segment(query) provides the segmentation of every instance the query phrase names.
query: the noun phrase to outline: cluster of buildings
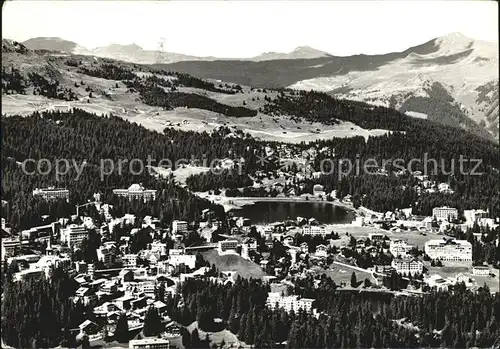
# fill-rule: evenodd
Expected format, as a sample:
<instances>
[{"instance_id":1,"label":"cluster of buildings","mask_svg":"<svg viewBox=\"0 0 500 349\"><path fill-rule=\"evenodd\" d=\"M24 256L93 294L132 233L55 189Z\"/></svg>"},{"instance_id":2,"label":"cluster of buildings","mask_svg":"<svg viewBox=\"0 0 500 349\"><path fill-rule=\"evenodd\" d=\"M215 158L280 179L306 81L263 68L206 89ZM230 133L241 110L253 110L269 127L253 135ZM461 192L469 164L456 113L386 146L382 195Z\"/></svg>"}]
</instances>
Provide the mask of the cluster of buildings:
<instances>
[{"instance_id":1,"label":"cluster of buildings","mask_svg":"<svg viewBox=\"0 0 500 349\"><path fill-rule=\"evenodd\" d=\"M31 278L49 274L53 269L63 265L68 269L79 286L72 298L74 302L80 301L84 305L91 307L100 325L90 320L85 321L72 331L77 331L78 336L87 335L91 341L102 339L104 325L107 334L112 336L120 314L126 314L130 331L140 330L144 323L145 316L149 307L157 308L166 329L161 338L147 338L129 341L129 348L172 348L172 339L180 339L180 329L169 319L164 302L156 300L159 287L163 284L165 295L175 293L179 284L190 278L207 277L210 268L198 266L196 253L183 246L182 237L190 228L186 222L180 221L173 222L172 229L163 229L157 224L158 220L149 216L138 222L135 216L129 214L123 217L114 219L111 216L103 226L96 226L90 217L72 217L72 221L65 220L56 224L33 228L26 232L27 239L22 243L21 234L16 238L2 239L2 258L7 265L16 261L20 270L13 275L15 282L22 282ZM96 251L97 259L95 263L77 262L71 261L70 253L79 249L83 240L88 238L92 228L103 239ZM151 242L137 253L130 253L130 242L132 237L138 233L151 235ZM42 232L47 231L47 247L38 252L33 237ZM125 228L128 233L117 240L111 238L111 232L116 228ZM32 249L38 254L29 255L23 254L23 246ZM226 250L234 249L233 243L221 243L221 247ZM256 242L247 241L246 250L256 249ZM231 276L221 275L216 278L232 283ZM171 239L174 247L167 248ZM96 263L101 263L99 268Z\"/></svg>"},{"instance_id":2,"label":"cluster of buildings","mask_svg":"<svg viewBox=\"0 0 500 349\"><path fill-rule=\"evenodd\" d=\"M439 291L446 291L452 286L454 286L460 283L464 284L466 288L472 289L477 288L483 285L478 283L474 279L469 276L462 273L455 274L457 275L447 277L443 277L438 274L433 274L428 276L423 280L426 285L430 288ZM490 271L488 267L484 266L474 266L472 269L472 275L485 277L490 275Z\"/></svg>"},{"instance_id":3,"label":"cluster of buildings","mask_svg":"<svg viewBox=\"0 0 500 349\"><path fill-rule=\"evenodd\" d=\"M465 240L459 240L443 238L444 239L430 240L425 243L424 251L431 259L447 261L472 261L472 247L471 243Z\"/></svg>"},{"instance_id":4,"label":"cluster of buildings","mask_svg":"<svg viewBox=\"0 0 500 349\"><path fill-rule=\"evenodd\" d=\"M412 174L419 182L414 188L419 195L423 193L436 193L451 194L454 192L448 183L439 183L433 180L430 180L428 175L424 175L421 171L414 171Z\"/></svg>"},{"instance_id":5,"label":"cluster of buildings","mask_svg":"<svg viewBox=\"0 0 500 349\"><path fill-rule=\"evenodd\" d=\"M40 255L32 254L28 255L6 256L5 261L7 265L12 264L15 260L20 270L13 275L13 281L25 281L31 278L35 278L44 275L49 276L51 271L60 266L69 267L72 262L68 253L62 253L58 255L51 255L50 245L47 249L47 255Z\"/></svg>"},{"instance_id":6,"label":"cluster of buildings","mask_svg":"<svg viewBox=\"0 0 500 349\"><path fill-rule=\"evenodd\" d=\"M407 243L407 241L401 240L391 240L389 244L389 250L392 255L396 258L406 258L409 254L412 249L416 247Z\"/></svg>"},{"instance_id":7,"label":"cluster of buildings","mask_svg":"<svg viewBox=\"0 0 500 349\"><path fill-rule=\"evenodd\" d=\"M487 210L476 210L472 209L474 210L464 210L464 212L465 224L470 227L475 226L473 225L477 224L482 227L486 227L487 226L491 228L492 228L499 224L492 218L489 218L489 214Z\"/></svg>"},{"instance_id":8,"label":"cluster of buildings","mask_svg":"<svg viewBox=\"0 0 500 349\"><path fill-rule=\"evenodd\" d=\"M302 277L311 271L309 261L326 268L326 264L333 251L337 251L336 237L329 237L325 226L317 223L314 219L297 218L295 222L277 223L260 226L255 230L262 236L257 238L251 234L251 221L244 217L236 217L231 222L228 236L219 241L209 238L223 223L210 219L210 211L203 211L204 221L197 224L181 220L173 220L170 229L162 228L159 219L149 216L138 222L134 215L127 214L119 218L111 217L108 205L100 205L100 209L106 222L98 228L90 217L74 217L70 222L63 220L21 232L20 238L2 238L2 259L8 263L17 260L21 270L15 274L15 281L23 281L30 277L49 273L53 268L63 265L71 269L79 287L72 299L92 307L94 313L107 327L112 334L120 315L126 313L129 329L141 329L148 307L156 308L165 324L171 324L164 303L156 297L160 285L165 287L165 294L174 294L179 284L190 278L209 278L218 282L234 282L233 273L222 271L216 276L210 275L210 268L198 265L197 252L213 249L220 255L238 255L259 264L268 273L284 280L294 272ZM392 259L381 262L372 269L384 275L394 271L404 275L421 275L425 273L424 263L415 256L416 247L403 240L388 238L386 234L377 231L369 234L368 239L356 241L347 247L347 242L341 247L338 256L352 263L343 251L349 248L354 251L351 255L378 257L384 253L392 255ZM458 209L446 207L433 208L433 217L412 220L411 209L390 212L374 217L358 217L352 225L381 227L388 222L397 229L402 226L411 226L410 231L423 232L431 228L434 221L449 222L459 219ZM472 262L472 246L468 241L443 238L430 240L425 243L424 252L432 260ZM265 305L271 309L281 308L288 312L304 311L315 314L314 300L270 291ZM96 252L98 260L94 263L72 262L69 253L78 249L85 239L89 239L91 230L95 230L103 240ZM172 330L170 334L163 334L161 338L148 338L130 341L129 348L170 349L172 337L180 336L180 331ZM128 189L113 189L114 195L131 199L154 200L157 194L156 190L149 190L138 184L133 184ZM453 280L432 275L425 278L425 282L430 288L444 289L454 283L465 280L466 276L458 276ZM484 210L465 210L464 215L467 224L493 224ZM69 192L65 189L47 188L34 191L32 195L38 195L47 200L62 198L69 200ZM39 255L19 255L24 245L29 245L36 241L47 241L47 248ZM88 319L78 327L80 332L98 338L102 328ZM196 228L207 241L196 246L184 246L184 238ZM132 251L131 247L136 241L136 234L150 237L143 248ZM489 267L472 266L472 275L489 276ZM286 251L286 255L275 259L271 252L278 242ZM314 185L313 195L325 196L324 188L320 185ZM112 232L124 229L125 233L118 237L112 237ZM305 241L316 241L312 246ZM108 271L104 274L102 268Z\"/></svg>"},{"instance_id":9,"label":"cluster of buildings","mask_svg":"<svg viewBox=\"0 0 500 349\"><path fill-rule=\"evenodd\" d=\"M326 229L324 226L313 225L309 225L309 224L302 227L302 234L307 235L325 235L327 234Z\"/></svg>"},{"instance_id":10,"label":"cluster of buildings","mask_svg":"<svg viewBox=\"0 0 500 349\"><path fill-rule=\"evenodd\" d=\"M411 208L394 210L394 212L389 211L384 213L376 212L364 209L367 214L363 217L359 216L354 220L353 225L362 226L371 225L377 228L385 229L389 226L388 230L399 232L403 230L408 230L418 232L424 232L434 230L444 233L450 230L454 227L465 231L475 225L492 229L496 228L499 224L499 218L495 219L489 217L488 211L482 210L464 210L462 216L457 208L444 206L433 208L431 216L419 216L413 215Z\"/></svg>"},{"instance_id":11,"label":"cluster of buildings","mask_svg":"<svg viewBox=\"0 0 500 349\"><path fill-rule=\"evenodd\" d=\"M464 282L467 288L473 286L472 279L463 274L459 274L454 277L450 277L446 278L443 277L438 274L434 274L424 278L424 283L430 288L439 291L447 291L449 287L454 285L458 283Z\"/></svg>"}]
</instances>

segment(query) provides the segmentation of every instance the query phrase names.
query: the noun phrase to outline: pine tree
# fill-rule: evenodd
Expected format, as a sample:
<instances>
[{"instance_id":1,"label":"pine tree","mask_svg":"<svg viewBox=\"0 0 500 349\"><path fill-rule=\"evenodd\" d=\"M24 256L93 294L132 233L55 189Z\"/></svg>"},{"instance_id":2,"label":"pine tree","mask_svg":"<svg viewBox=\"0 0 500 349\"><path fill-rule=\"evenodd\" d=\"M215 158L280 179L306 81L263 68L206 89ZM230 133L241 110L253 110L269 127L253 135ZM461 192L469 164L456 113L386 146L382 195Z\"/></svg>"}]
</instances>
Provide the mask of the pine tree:
<instances>
[{"instance_id":1,"label":"pine tree","mask_svg":"<svg viewBox=\"0 0 500 349\"><path fill-rule=\"evenodd\" d=\"M243 339L244 342L246 338L245 336L246 334L247 318L247 314L243 313L244 314L240 317L239 326L238 337Z\"/></svg>"},{"instance_id":2,"label":"pine tree","mask_svg":"<svg viewBox=\"0 0 500 349\"><path fill-rule=\"evenodd\" d=\"M357 287L357 280L355 272L352 272L351 279L351 287Z\"/></svg>"},{"instance_id":3,"label":"pine tree","mask_svg":"<svg viewBox=\"0 0 500 349\"><path fill-rule=\"evenodd\" d=\"M165 283L162 281L156 290L155 294L156 300L164 302L165 300Z\"/></svg>"},{"instance_id":4,"label":"pine tree","mask_svg":"<svg viewBox=\"0 0 500 349\"><path fill-rule=\"evenodd\" d=\"M124 343L128 342L129 338L129 332L128 323L126 315L122 313L119 318L116 327L114 334L114 339L120 343Z\"/></svg>"},{"instance_id":5,"label":"pine tree","mask_svg":"<svg viewBox=\"0 0 500 349\"><path fill-rule=\"evenodd\" d=\"M191 335L191 347L195 349L201 348L200 339L198 329L195 328L192 332Z\"/></svg>"},{"instance_id":6,"label":"pine tree","mask_svg":"<svg viewBox=\"0 0 500 349\"><path fill-rule=\"evenodd\" d=\"M228 321L229 325L229 329L233 334L237 334L239 329L239 322L237 317L236 319L236 315L234 309L232 308L230 312L229 318Z\"/></svg>"},{"instance_id":7,"label":"pine tree","mask_svg":"<svg viewBox=\"0 0 500 349\"><path fill-rule=\"evenodd\" d=\"M158 313L157 309L152 306L150 306L147 313L145 317L144 324L143 332L145 336L156 336L160 334L162 332L163 328L162 321L160 316Z\"/></svg>"},{"instance_id":8,"label":"pine tree","mask_svg":"<svg viewBox=\"0 0 500 349\"><path fill-rule=\"evenodd\" d=\"M254 311L255 310L251 309L248 314L245 330L244 337L244 341L248 344L254 344L254 329L255 331L254 324Z\"/></svg>"},{"instance_id":9,"label":"pine tree","mask_svg":"<svg viewBox=\"0 0 500 349\"><path fill-rule=\"evenodd\" d=\"M209 336L210 335L206 334L204 339L201 344L202 345L200 349L209 349L210 347L210 341Z\"/></svg>"},{"instance_id":10,"label":"pine tree","mask_svg":"<svg viewBox=\"0 0 500 349\"><path fill-rule=\"evenodd\" d=\"M187 329L186 328L182 328L182 342L183 346L187 349L195 348L196 349L196 347L192 346L191 335Z\"/></svg>"}]
</instances>

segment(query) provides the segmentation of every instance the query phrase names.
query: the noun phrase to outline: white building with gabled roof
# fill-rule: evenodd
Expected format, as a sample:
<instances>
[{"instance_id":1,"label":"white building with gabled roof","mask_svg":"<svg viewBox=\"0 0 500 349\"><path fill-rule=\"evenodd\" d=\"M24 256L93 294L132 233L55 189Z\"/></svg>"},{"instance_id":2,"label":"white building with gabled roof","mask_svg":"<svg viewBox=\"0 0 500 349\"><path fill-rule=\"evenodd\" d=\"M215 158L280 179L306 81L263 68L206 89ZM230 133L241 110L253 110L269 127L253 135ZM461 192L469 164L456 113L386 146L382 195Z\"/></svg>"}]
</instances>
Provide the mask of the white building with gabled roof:
<instances>
[{"instance_id":1,"label":"white building with gabled roof","mask_svg":"<svg viewBox=\"0 0 500 349\"><path fill-rule=\"evenodd\" d=\"M327 246L321 244L316 247L315 256L318 257L327 257L328 253L328 249Z\"/></svg>"},{"instance_id":2,"label":"white building with gabled roof","mask_svg":"<svg viewBox=\"0 0 500 349\"><path fill-rule=\"evenodd\" d=\"M403 258L407 257L407 256L410 251L414 246L407 243L407 241L401 240L393 240L395 241L390 241L389 248L389 250L392 255L397 258Z\"/></svg>"},{"instance_id":3,"label":"white building with gabled roof","mask_svg":"<svg viewBox=\"0 0 500 349\"><path fill-rule=\"evenodd\" d=\"M423 269L424 265L421 261L415 258L396 258L392 261L391 265L398 273L406 275L419 275L423 274Z\"/></svg>"}]
</instances>

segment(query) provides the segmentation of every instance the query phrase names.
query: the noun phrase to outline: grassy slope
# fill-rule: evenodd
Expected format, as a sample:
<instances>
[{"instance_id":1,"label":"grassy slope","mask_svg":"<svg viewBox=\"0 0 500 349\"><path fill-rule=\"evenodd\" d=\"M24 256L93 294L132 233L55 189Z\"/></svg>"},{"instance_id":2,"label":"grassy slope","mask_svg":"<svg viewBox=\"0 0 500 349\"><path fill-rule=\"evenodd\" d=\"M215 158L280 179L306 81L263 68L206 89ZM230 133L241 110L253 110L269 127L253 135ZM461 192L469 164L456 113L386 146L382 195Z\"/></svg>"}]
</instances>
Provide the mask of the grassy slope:
<instances>
[{"instance_id":1,"label":"grassy slope","mask_svg":"<svg viewBox=\"0 0 500 349\"><path fill-rule=\"evenodd\" d=\"M225 255L221 256L214 250L202 253L203 257L211 264L215 264L216 268L221 271L236 271L238 275L244 278L260 278L266 274L258 265L250 261L245 259L238 255Z\"/></svg>"},{"instance_id":2,"label":"grassy slope","mask_svg":"<svg viewBox=\"0 0 500 349\"><path fill-rule=\"evenodd\" d=\"M72 106L100 114L113 114L138 123L152 130L161 131L167 126L189 131L208 132L221 125L231 126L264 140L281 141L295 143L335 137L370 136L385 134L386 130L367 130L348 122L333 126L326 126L319 123L312 123L304 121L294 122L287 116L272 116L260 113L255 117L232 118L206 110L191 108L178 108L168 111L146 105L140 99L138 93L129 92L124 83L90 76L78 73L78 68L65 65L66 57L39 56L34 54L24 55L12 52L3 52L2 57L2 66L7 68L14 67L20 70L23 75L33 72L56 79L64 88L70 88L78 94L80 100L71 102ZM216 100L217 102L233 106L245 106L252 109L257 109L265 104L264 97L275 98L278 92L269 90L261 92L244 85L243 92L231 95L203 90L195 88L180 87L178 91L200 94ZM2 99L2 113L9 115L16 114L26 115L38 110L44 110L55 104L65 104L66 102L33 95L30 88L27 95L4 95ZM87 56L75 56L77 60L81 60L84 65L99 64L104 60ZM125 63L115 62L131 69L139 75L139 67ZM89 104L87 100L89 93L84 90L90 86L93 91ZM75 87L75 83L79 83L84 82L83 86Z\"/></svg>"}]
</instances>

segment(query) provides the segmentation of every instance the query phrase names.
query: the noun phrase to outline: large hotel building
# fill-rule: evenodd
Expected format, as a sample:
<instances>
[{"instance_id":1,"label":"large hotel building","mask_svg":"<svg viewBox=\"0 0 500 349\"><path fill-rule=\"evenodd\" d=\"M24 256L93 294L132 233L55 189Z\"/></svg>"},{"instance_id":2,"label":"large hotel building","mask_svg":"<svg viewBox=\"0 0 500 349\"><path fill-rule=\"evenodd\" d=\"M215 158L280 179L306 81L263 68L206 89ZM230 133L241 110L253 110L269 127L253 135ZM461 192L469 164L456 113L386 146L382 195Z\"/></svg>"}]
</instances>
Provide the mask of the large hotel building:
<instances>
[{"instance_id":1,"label":"large hotel building","mask_svg":"<svg viewBox=\"0 0 500 349\"><path fill-rule=\"evenodd\" d=\"M425 243L425 252L431 259L435 259L453 261L472 261L472 247L471 243L465 240L444 239L442 240L430 240Z\"/></svg>"},{"instance_id":2,"label":"large hotel building","mask_svg":"<svg viewBox=\"0 0 500 349\"><path fill-rule=\"evenodd\" d=\"M89 233L83 225L72 224L65 228L61 229L61 242L67 243L68 247L79 246L84 239L89 237Z\"/></svg>"},{"instance_id":3,"label":"large hotel building","mask_svg":"<svg viewBox=\"0 0 500 349\"><path fill-rule=\"evenodd\" d=\"M133 184L127 189L115 189L113 190L113 194L118 196L130 198L128 199L144 199L144 201L150 200L154 200L156 197L156 190L149 190L145 189L142 185L138 184Z\"/></svg>"},{"instance_id":4,"label":"large hotel building","mask_svg":"<svg viewBox=\"0 0 500 349\"><path fill-rule=\"evenodd\" d=\"M33 190L33 196L39 196L45 199L45 200L58 199L64 199L69 202L69 190L63 188L59 188L49 187L50 188L40 189L36 188L38 189Z\"/></svg>"},{"instance_id":5,"label":"large hotel building","mask_svg":"<svg viewBox=\"0 0 500 349\"><path fill-rule=\"evenodd\" d=\"M19 240L14 238L2 238L1 241L1 260L5 260L10 257L15 256L17 251L19 251L21 247L21 244Z\"/></svg>"},{"instance_id":6,"label":"large hotel building","mask_svg":"<svg viewBox=\"0 0 500 349\"><path fill-rule=\"evenodd\" d=\"M439 207L433 208L432 215L439 221L453 219L457 219L458 217L458 211L456 208L452 208L445 206L441 207Z\"/></svg>"},{"instance_id":7,"label":"large hotel building","mask_svg":"<svg viewBox=\"0 0 500 349\"><path fill-rule=\"evenodd\" d=\"M281 308L288 312L292 311L297 312L301 309L306 312L311 312L314 299L304 298L300 298L296 295L287 296L283 296L278 292L269 292L268 297L265 305L271 309Z\"/></svg>"}]
</instances>

